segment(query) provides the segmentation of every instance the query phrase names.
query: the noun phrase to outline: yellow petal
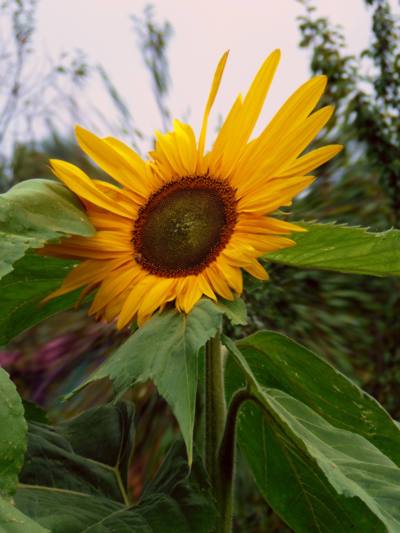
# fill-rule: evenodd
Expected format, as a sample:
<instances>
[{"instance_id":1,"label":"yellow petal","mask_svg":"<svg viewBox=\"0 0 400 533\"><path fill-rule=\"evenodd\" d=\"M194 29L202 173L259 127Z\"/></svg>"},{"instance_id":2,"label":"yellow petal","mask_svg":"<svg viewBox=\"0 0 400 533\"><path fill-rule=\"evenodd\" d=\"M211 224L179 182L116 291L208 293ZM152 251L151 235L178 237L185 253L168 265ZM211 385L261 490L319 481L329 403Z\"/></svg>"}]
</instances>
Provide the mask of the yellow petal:
<instances>
[{"instance_id":1,"label":"yellow petal","mask_svg":"<svg viewBox=\"0 0 400 533\"><path fill-rule=\"evenodd\" d=\"M262 165L262 171L267 176L278 176L280 170L286 161L293 159L299 155L310 143L316 136L319 132L326 124L333 114L334 106L325 106L314 113L304 121L304 123L289 134L276 152L276 155L269 163Z\"/></svg>"},{"instance_id":2,"label":"yellow petal","mask_svg":"<svg viewBox=\"0 0 400 533\"><path fill-rule=\"evenodd\" d=\"M158 131L155 133L156 141L155 149L151 154L154 159L163 169L163 174L167 175L170 179L185 175L185 169L181 161L178 147L176 141L175 134L172 132L163 133Z\"/></svg>"},{"instance_id":3,"label":"yellow petal","mask_svg":"<svg viewBox=\"0 0 400 533\"><path fill-rule=\"evenodd\" d=\"M276 50L270 54L261 67L258 72L245 98L238 114L231 121L229 125L229 133L223 148L223 172L226 178L230 174L235 164L243 151L255 125L261 111L267 94L280 59L280 51ZM218 138L216 144L216 150L218 150Z\"/></svg>"},{"instance_id":4,"label":"yellow petal","mask_svg":"<svg viewBox=\"0 0 400 533\"><path fill-rule=\"evenodd\" d=\"M237 294L241 294L243 290L243 278L242 273L240 269L231 265L228 261L225 260L224 256L220 255L216 261L217 266L225 278L228 284Z\"/></svg>"},{"instance_id":5,"label":"yellow petal","mask_svg":"<svg viewBox=\"0 0 400 533\"><path fill-rule=\"evenodd\" d=\"M176 284L176 279L172 278L166 278L158 277L153 280L151 288L147 291L138 307L138 320L141 321L141 319L151 314L168 300L171 296L171 290Z\"/></svg>"},{"instance_id":6,"label":"yellow petal","mask_svg":"<svg viewBox=\"0 0 400 533\"><path fill-rule=\"evenodd\" d=\"M54 255L58 257L97 258L101 259L118 258L122 259L124 257L128 260L133 257L134 251L131 242L131 233L128 228L126 231L104 230L97 231L95 236L87 238L86 237L74 236L66 239L58 245L47 245L39 251L40 255Z\"/></svg>"},{"instance_id":7,"label":"yellow petal","mask_svg":"<svg viewBox=\"0 0 400 533\"><path fill-rule=\"evenodd\" d=\"M295 231L306 231L304 228L282 220L252 213L241 213L235 227L235 231L262 234L286 234Z\"/></svg>"},{"instance_id":8,"label":"yellow petal","mask_svg":"<svg viewBox=\"0 0 400 533\"><path fill-rule=\"evenodd\" d=\"M252 262L255 256L259 255L252 245L248 243L237 239L235 233L234 233L231 238L229 243L220 254L227 258L230 265L240 267Z\"/></svg>"},{"instance_id":9,"label":"yellow petal","mask_svg":"<svg viewBox=\"0 0 400 533\"><path fill-rule=\"evenodd\" d=\"M225 178L224 170L222 167L222 161L225 148L230 139L236 134L235 125L237 122L239 116L240 118L243 104L241 95L239 95L235 101L226 118L209 155L208 161L211 173L214 177L220 177Z\"/></svg>"},{"instance_id":10,"label":"yellow petal","mask_svg":"<svg viewBox=\"0 0 400 533\"><path fill-rule=\"evenodd\" d=\"M114 185L101 180L93 179L92 181L100 191L105 193L114 203L121 206L125 209L130 212L136 212L141 205L143 205L143 199L138 195L126 188L121 188Z\"/></svg>"},{"instance_id":11,"label":"yellow petal","mask_svg":"<svg viewBox=\"0 0 400 533\"><path fill-rule=\"evenodd\" d=\"M248 175L252 171L257 171L261 162L264 160L269 151L278 149L289 133L297 128L307 118L318 102L326 86L327 79L326 76L318 76L309 80L296 90L289 98L258 137L248 144L241 159L236 168L234 174L231 179L234 186L239 185L244 172Z\"/></svg>"},{"instance_id":12,"label":"yellow petal","mask_svg":"<svg viewBox=\"0 0 400 533\"><path fill-rule=\"evenodd\" d=\"M109 230L130 231L132 230L133 224L132 220L118 216L119 215L112 214L101 209L95 209L91 207L88 209L88 213L90 220L97 230Z\"/></svg>"},{"instance_id":13,"label":"yellow petal","mask_svg":"<svg viewBox=\"0 0 400 533\"><path fill-rule=\"evenodd\" d=\"M206 277L203 274L199 274L197 278L198 280L199 287L203 294L216 302L217 298L214 292L211 287L209 282Z\"/></svg>"},{"instance_id":14,"label":"yellow petal","mask_svg":"<svg viewBox=\"0 0 400 533\"><path fill-rule=\"evenodd\" d=\"M249 265L243 268L248 272L254 277L261 280L265 280L269 279L269 275L268 274L265 270L264 268L258 261L254 260L254 262L250 265Z\"/></svg>"},{"instance_id":15,"label":"yellow petal","mask_svg":"<svg viewBox=\"0 0 400 533\"><path fill-rule=\"evenodd\" d=\"M174 127L176 144L180 159L185 175L194 175L196 171L197 159L197 151L195 135L191 127L183 123L178 120L174 120Z\"/></svg>"},{"instance_id":16,"label":"yellow petal","mask_svg":"<svg viewBox=\"0 0 400 533\"><path fill-rule=\"evenodd\" d=\"M111 137L107 137L102 140L108 143L111 147L120 152L120 153L129 163L134 165L138 174L142 177L143 182L147 185L149 190L154 190L163 186L163 180L161 179L151 171L150 165L139 156L134 150L118 139ZM131 186L128 190L133 192L132 188Z\"/></svg>"},{"instance_id":17,"label":"yellow petal","mask_svg":"<svg viewBox=\"0 0 400 533\"><path fill-rule=\"evenodd\" d=\"M185 278L180 280L180 285L179 294L177 294L177 307L185 313L189 313L202 296L202 292L199 285L198 281L197 276L189 276Z\"/></svg>"},{"instance_id":18,"label":"yellow petal","mask_svg":"<svg viewBox=\"0 0 400 533\"><path fill-rule=\"evenodd\" d=\"M255 78L243 102L240 119L238 117L237 124L232 127L236 129L235 134L227 145L224 154L224 163L226 175L230 174L241 153L244 149L249 138L254 128L262 108L277 67L280 59L280 51L275 49L266 60L260 69Z\"/></svg>"},{"instance_id":19,"label":"yellow petal","mask_svg":"<svg viewBox=\"0 0 400 533\"><path fill-rule=\"evenodd\" d=\"M257 160L252 162L256 165L257 170L244 182L238 183L238 191L237 195L239 198L245 195L252 196L263 187L269 189L274 186L270 180L274 180L280 173L281 168L283 168L287 161L294 160L309 144L316 136L319 131L323 128L332 115L334 109L333 106L327 106L314 113L296 128L286 135L284 140L277 146L270 140L266 142L263 148L266 152L260 153ZM268 157L264 154L270 154Z\"/></svg>"},{"instance_id":20,"label":"yellow petal","mask_svg":"<svg viewBox=\"0 0 400 533\"><path fill-rule=\"evenodd\" d=\"M42 303L46 303L50 300L79 288L87 284L95 284L101 281L108 273L122 265L124 261L120 259L113 259L115 260L107 261L85 260L74 268L65 278L60 288L54 291L43 300Z\"/></svg>"},{"instance_id":21,"label":"yellow petal","mask_svg":"<svg viewBox=\"0 0 400 533\"><path fill-rule=\"evenodd\" d=\"M210 92L206 105L204 113L198 145L198 151L200 157L203 155L204 151L208 119L209 115L217 94L228 57L229 51L226 51L221 58L218 64L214 75Z\"/></svg>"},{"instance_id":22,"label":"yellow petal","mask_svg":"<svg viewBox=\"0 0 400 533\"><path fill-rule=\"evenodd\" d=\"M292 240L285 237L281 237L274 235L265 235L245 233L241 233L237 232L235 236L238 241L242 240L243 242L251 244L257 252L262 253L270 252L275 250L292 246L295 244Z\"/></svg>"},{"instance_id":23,"label":"yellow petal","mask_svg":"<svg viewBox=\"0 0 400 533\"><path fill-rule=\"evenodd\" d=\"M234 298L233 294L224 278L221 274L219 270L213 262L205 269L203 273L208 280L213 290L217 293L224 298L228 300L233 300Z\"/></svg>"},{"instance_id":24,"label":"yellow petal","mask_svg":"<svg viewBox=\"0 0 400 533\"><path fill-rule=\"evenodd\" d=\"M303 174L306 174L325 163L339 153L343 147L342 145L328 145L323 147L316 149L293 161L289 161L279 170L279 177L291 176Z\"/></svg>"},{"instance_id":25,"label":"yellow petal","mask_svg":"<svg viewBox=\"0 0 400 533\"><path fill-rule=\"evenodd\" d=\"M89 315L96 314L108 305L116 297L127 289L132 283L145 276L144 271L131 260L129 263L111 272L102 282L97 292L94 300L88 312Z\"/></svg>"},{"instance_id":26,"label":"yellow petal","mask_svg":"<svg viewBox=\"0 0 400 533\"><path fill-rule=\"evenodd\" d=\"M59 160L52 159L50 161L51 167L55 174L69 189L80 197L89 201L111 212L124 217L130 217L130 212L124 207L116 205L107 195L100 191L89 177L79 168L69 163Z\"/></svg>"},{"instance_id":27,"label":"yellow petal","mask_svg":"<svg viewBox=\"0 0 400 533\"><path fill-rule=\"evenodd\" d=\"M96 250L102 250L108 252L121 252L132 253L131 236L131 232L126 230L125 231L107 230L99 230L95 236L87 238L78 236L71 237L66 244L71 244L85 248Z\"/></svg>"},{"instance_id":28,"label":"yellow petal","mask_svg":"<svg viewBox=\"0 0 400 533\"><path fill-rule=\"evenodd\" d=\"M267 183L265 187L256 194L249 194L239 200L238 205L239 211L244 211L263 214L272 212L285 205L290 205L291 199L312 183L316 178L312 176L301 176L299 177L283 178L277 179Z\"/></svg>"},{"instance_id":29,"label":"yellow petal","mask_svg":"<svg viewBox=\"0 0 400 533\"><path fill-rule=\"evenodd\" d=\"M301 86L292 94L275 115L263 132L261 133L260 137L270 137L274 136L279 132L284 132L296 128L297 125L305 120L317 104L325 89L327 81L327 77L323 75L312 78Z\"/></svg>"},{"instance_id":30,"label":"yellow petal","mask_svg":"<svg viewBox=\"0 0 400 533\"><path fill-rule=\"evenodd\" d=\"M145 164L142 160L133 150L129 152L134 154L127 157L127 149L122 149L119 142L101 139L94 134L77 125L76 128L76 137L81 148L86 153L103 169L112 177L122 185L130 189L136 194L145 199L152 191L151 184L146 183L145 179L146 173Z\"/></svg>"},{"instance_id":31,"label":"yellow petal","mask_svg":"<svg viewBox=\"0 0 400 533\"><path fill-rule=\"evenodd\" d=\"M108 322L114 321L119 315L121 311L123 305L126 299L126 295L125 291L124 291L113 299L105 308L96 315L96 319L102 318ZM123 329L118 327L117 327L117 329Z\"/></svg>"},{"instance_id":32,"label":"yellow petal","mask_svg":"<svg viewBox=\"0 0 400 533\"><path fill-rule=\"evenodd\" d=\"M131 255L126 252L118 251L107 251L102 248L98 249L92 249L80 246L74 246L64 243L57 245L47 245L36 252L40 255L56 257L65 259L69 259L73 258L78 260L87 259L94 259L103 260L119 258L126 261L131 259Z\"/></svg>"},{"instance_id":33,"label":"yellow petal","mask_svg":"<svg viewBox=\"0 0 400 533\"><path fill-rule=\"evenodd\" d=\"M157 280L156 276L148 275L135 284L134 284L123 305L117 321L117 328L122 329L133 320L141 303L146 294Z\"/></svg>"},{"instance_id":34,"label":"yellow petal","mask_svg":"<svg viewBox=\"0 0 400 533\"><path fill-rule=\"evenodd\" d=\"M269 233L281 233L302 232L306 232L307 230L300 226L293 223L278 219L271 217L265 217L266 222L268 226Z\"/></svg>"}]
</instances>

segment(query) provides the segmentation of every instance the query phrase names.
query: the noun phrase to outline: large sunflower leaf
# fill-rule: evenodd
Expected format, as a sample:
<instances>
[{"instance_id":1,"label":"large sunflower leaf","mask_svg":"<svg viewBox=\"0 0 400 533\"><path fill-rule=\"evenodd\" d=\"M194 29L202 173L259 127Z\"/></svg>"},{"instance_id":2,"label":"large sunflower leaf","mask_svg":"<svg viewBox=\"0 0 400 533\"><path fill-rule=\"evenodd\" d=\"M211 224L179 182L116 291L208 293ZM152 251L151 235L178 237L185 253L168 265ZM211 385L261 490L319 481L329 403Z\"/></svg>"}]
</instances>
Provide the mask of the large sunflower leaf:
<instances>
[{"instance_id":1,"label":"large sunflower leaf","mask_svg":"<svg viewBox=\"0 0 400 533\"><path fill-rule=\"evenodd\" d=\"M18 479L19 472L23 464L26 447L26 435L27 429L24 417L24 411L22 401L16 390L15 386L4 370L0 367L0 497L9 498L14 494Z\"/></svg>"},{"instance_id":2,"label":"large sunflower leaf","mask_svg":"<svg viewBox=\"0 0 400 533\"><path fill-rule=\"evenodd\" d=\"M391 532L400 531L400 468L366 439L352 432L339 429L330 424L303 403L281 391L270 389L263 389L264 406L269 408L271 412L278 422L286 426L284 430L292 441L296 437L297 445L303 445L309 456L315 460L317 464L337 493L349 498L357 497L367 505L370 510L374 513Z\"/></svg>"},{"instance_id":3,"label":"large sunflower leaf","mask_svg":"<svg viewBox=\"0 0 400 533\"><path fill-rule=\"evenodd\" d=\"M50 530L44 528L20 511L12 504L4 500L0 496L0 531L3 533L50 533Z\"/></svg>"},{"instance_id":4,"label":"large sunflower leaf","mask_svg":"<svg viewBox=\"0 0 400 533\"><path fill-rule=\"evenodd\" d=\"M400 466L400 430L391 417L379 403L326 361L308 349L283 335L272 331L261 331L241 340L237 344L257 380L262 386L279 389L303 402L333 425L362 435Z\"/></svg>"},{"instance_id":5,"label":"large sunflower leaf","mask_svg":"<svg viewBox=\"0 0 400 533\"><path fill-rule=\"evenodd\" d=\"M45 305L39 305L42 299L61 285L62 281L76 262L69 260L62 260L28 254L14 265L14 270L0 280L0 292L1 296L0 309L0 346L6 344L22 331L33 326L53 314L72 307L77 300L78 292L70 293L51 301Z\"/></svg>"},{"instance_id":6,"label":"large sunflower leaf","mask_svg":"<svg viewBox=\"0 0 400 533\"><path fill-rule=\"evenodd\" d=\"M25 181L15 186L5 193L0 195L0 278L12 271L14 262L23 257L28 249L42 247L47 241L71 235L91 236L96 232L74 195L61 184L50 180L35 179Z\"/></svg>"},{"instance_id":7,"label":"large sunflower leaf","mask_svg":"<svg viewBox=\"0 0 400 533\"><path fill-rule=\"evenodd\" d=\"M115 405L106 405L91 409L72 420L55 427L36 422L29 422L28 447L25 464L20 475L20 482L30 486L53 487L69 491L76 491L111 499L124 504L126 499L127 474L129 461L133 447L134 430L133 421L133 406L125 402L120 402Z\"/></svg>"},{"instance_id":8,"label":"large sunflower leaf","mask_svg":"<svg viewBox=\"0 0 400 533\"><path fill-rule=\"evenodd\" d=\"M394 229L379 233L368 232L366 228L358 227L350 227L343 225L299 222L299 225L305 228L308 232L292 234L291 238L296 242L296 246L283 249L264 256L270 261L300 268L328 270L356 274L364 274L378 276L400 276L400 230Z\"/></svg>"},{"instance_id":9,"label":"large sunflower leaf","mask_svg":"<svg viewBox=\"0 0 400 533\"><path fill-rule=\"evenodd\" d=\"M371 532L376 531L400 531L400 514L398 503L400 496L400 470L394 462L364 437L359 434L343 429L343 424L331 423L302 402L281 390L265 388L264 384L270 384L270 376L256 365L253 372L254 358L248 356L244 347L241 352L231 341L225 340L235 360L228 365L226 377L230 395L247 382L257 398L257 403L248 403L243 406L238 419L238 438L241 449L248 461L260 491L273 508L291 527L300 532L341 531ZM308 386L293 368L291 381L298 382L299 390ZM329 408L331 396L328 389L328 403L321 402L320 411L324 413L324 407L333 414ZM351 412L353 399L349 396L346 411ZM355 415L354 428L358 425ZM317 373L313 380L320 378Z\"/></svg>"},{"instance_id":10,"label":"large sunflower leaf","mask_svg":"<svg viewBox=\"0 0 400 533\"><path fill-rule=\"evenodd\" d=\"M133 505L126 500L126 475L133 442L132 406L125 402L120 402L116 406L108 405L92 409L73 420L56 427L35 423L30 424L29 449L18 490L15 497L18 508L41 525L55 533L64 533L110 531L140 531L154 533L161 531L183 533L190 531L205 533L210 531L215 520L215 508L209 493L209 485L200 461L196 459L190 474L185 455L185 446L181 443L172 447L154 481L146 489L140 502Z\"/></svg>"},{"instance_id":11,"label":"large sunflower leaf","mask_svg":"<svg viewBox=\"0 0 400 533\"><path fill-rule=\"evenodd\" d=\"M173 489L168 493L160 493L148 495L138 504L126 506L114 501L102 497L62 490L44 490L37 487L21 487L16 494L16 501L19 508L53 533L89 533L108 532L129 533L133 532L154 533L190 533L207 533L211 531L215 522L215 510L211 496L208 495L203 487L199 487L187 474L185 478L176 480Z\"/></svg>"},{"instance_id":12,"label":"large sunflower leaf","mask_svg":"<svg viewBox=\"0 0 400 533\"><path fill-rule=\"evenodd\" d=\"M152 380L160 393L169 404L179 424L188 451L189 463L192 459L193 433L198 372L198 353L208 339L215 335L221 323L222 310L217 309L209 300L201 300L188 315L170 309L155 316L140 328L79 387L72 393L75 393L91 382L107 378L112 381L115 392L120 397L135 384Z\"/></svg>"}]
</instances>

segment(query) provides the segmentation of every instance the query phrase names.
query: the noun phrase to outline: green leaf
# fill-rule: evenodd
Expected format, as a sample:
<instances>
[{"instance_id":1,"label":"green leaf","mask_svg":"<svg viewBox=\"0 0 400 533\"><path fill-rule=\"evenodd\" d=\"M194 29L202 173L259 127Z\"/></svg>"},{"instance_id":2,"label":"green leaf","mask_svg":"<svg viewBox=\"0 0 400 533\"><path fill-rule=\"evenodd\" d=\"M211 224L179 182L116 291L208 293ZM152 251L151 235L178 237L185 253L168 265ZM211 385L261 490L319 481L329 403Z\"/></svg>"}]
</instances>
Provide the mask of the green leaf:
<instances>
[{"instance_id":1,"label":"green leaf","mask_svg":"<svg viewBox=\"0 0 400 533\"><path fill-rule=\"evenodd\" d=\"M310 457L314 459L323 473L338 493L349 498L356 497L363 501L391 532L400 531L400 469L386 456L364 438L354 433L336 428L330 424L301 402L283 392L272 389L265 389L263 394L264 404L283 426L289 436L299 447L303 446Z\"/></svg>"},{"instance_id":2,"label":"green leaf","mask_svg":"<svg viewBox=\"0 0 400 533\"><path fill-rule=\"evenodd\" d=\"M0 292L1 296L0 311L0 346L6 344L22 331L33 326L48 317L58 312L72 307L77 299L79 292L75 291L51 301L43 306L39 305L42 299L60 286L65 277L76 262L32 255L28 254L14 265L14 270L0 280Z\"/></svg>"},{"instance_id":3,"label":"green leaf","mask_svg":"<svg viewBox=\"0 0 400 533\"><path fill-rule=\"evenodd\" d=\"M333 425L362 435L400 466L400 432L398 427L390 416L378 402L323 359L306 348L283 335L272 331L261 331L238 342L237 345L251 369L256 379L262 386L279 389L303 402Z\"/></svg>"},{"instance_id":4,"label":"green leaf","mask_svg":"<svg viewBox=\"0 0 400 533\"><path fill-rule=\"evenodd\" d=\"M3 533L50 533L50 530L44 528L22 513L12 504L4 500L0 496L0 531Z\"/></svg>"},{"instance_id":5,"label":"green leaf","mask_svg":"<svg viewBox=\"0 0 400 533\"><path fill-rule=\"evenodd\" d=\"M243 354L229 339L224 339L237 364L228 365L226 377L230 393L247 383L257 399L257 405L249 403L241 409L238 424L238 437L240 446L249 463L260 491L274 509L291 527L300 532L329 531L356 531L361 532L386 531L385 524L389 531L400 531L400 515L398 504L400 493L400 468L365 438L341 427L340 416L331 423L324 419L325 410L333 414L330 408L331 392L328 388L326 403L322 398L319 406L322 416L300 401L280 390L263 387L272 380L265 369L261 370L254 357L248 355L248 351L242 347ZM303 381L296 368L290 369L290 357L286 368L295 389L307 391L309 380ZM342 407L351 417L352 401L349 397L347 407ZM258 357L265 360L265 353L259 351ZM320 377L317 372L314 377L315 384ZM354 429L358 426L355 414ZM273 349L268 358L273 360ZM279 373L279 362L274 373ZM302 361L298 351L299 365Z\"/></svg>"},{"instance_id":6,"label":"green leaf","mask_svg":"<svg viewBox=\"0 0 400 533\"><path fill-rule=\"evenodd\" d=\"M225 314L232 324L233 325L245 325L248 323L247 312L246 306L244 302L241 298L237 298L231 301L222 299L218 299L213 305L224 314Z\"/></svg>"},{"instance_id":7,"label":"green leaf","mask_svg":"<svg viewBox=\"0 0 400 533\"><path fill-rule=\"evenodd\" d=\"M188 451L189 463L192 459L193 432L198 371L198 353L207 340L215 334L221 323L221 313L209 300L201 300L187 316L172 309L155 316L136 332L81 385L74 393L93 381L108 378L112 381L115 391L120 398L134 384L152 380L160 393L169 404L179 424Z\"/></svg>"},{"instance_id":8,"label":"green leaf","mask_svg":"<svg viewBox=\"0 0 400 533\"><path fill-rule=\"evenodd\" d=\"M31 486L52 487L105 497L126 504L127 473L129 461L133 446L134 431L133 420L133 405L121 401L115 405L107 405L91 409L72 420L55 427L35 422L29 423L28 446L25 464L20 475L20 482Z\"/></svg>"},{"instance_id":9,"label":"green leaf","mask_svg":"<svg viewBox=\"0 0 400 533\"><path fill-rule=\"evenodd\" d=\"M86 216L80 204L73 194L61 184L50 180L36 179L22 182L0 196L0 278L12 271L12 264L23 256L29 248L41 248L47 241L70 235L92 236L95 230Z\"/></svg>"},{"instance_id":10,"label":"green leaf","mask_svg":"<svg viewBox=\"0 0 400 533\"><path fill-rule=\"evenodd\" d=\"M278 263L301 268L328 270L356 274L364 274L378 276L400 276L400 230L393 229L379 233L368 232L366 228L348 226L333 224L306 223L302 222L298 224L307 229L307 232L294 234L290 237L296 242L296 246L290 247L267 255L266 259Z\"/></svg>"},{"instance_id":11,"label":"green leaf","mask_svg":"<svg viewBox=\"0 0 400 533\"><path fill-rule=\"evenodd\" d=\"M29 451L21 477L21 481L15 498L18 508L53 533L65 533L111 531L120 533L134 531L176 533L206 533L212 529L216 513L208 482L200 459L196 456L191 473L186 460L185 447L182 442L172 447L154 481L147 487L139 503L129 504L126 496L121 498L120 486L126 492L126 475L133 442L132 408L125 401L113 406L109 405L92 409L73 420L54 428L41 424L31 423Z\"/></svg>"},{"instance_id":12,"label":"green leaf","mask_svg":"<svg viewBox=\"0 0 400 533\"><path fill-rule=\"evenodd\" d=\"M48 420L46 412L39 406L33 402L25 400L22 400L23 406L24 408L25 420L31 422L37 422L47 424Z\"/></svg>"},{"instance_id":13,"label":"green leaf","mask_svg":"<svg viewBox=\"0 0 400 533\"><path fill-rule=\"evenodd\" d=\"M143 501L152 499L154 494L169 494L177 500L185 515L186 528L181 531L196 532L204 532L213 531L216 517L215 503L211 494L211 488L200 456L195 454L193 463L189 469L184 442L177 442L172 446L163 463L155 479L146 486L143 495ZM157 531L163 531L164 523L160 521Z\"/></svg>"},{"instance_id":14,"label":"green leaf","mask_svg":"<svg viewBox=\"0 0 400 533\"><path fill-rule=\"evenodd\" d=\"M50 529L52 533L96 533L100 531L122 533L140 532L149 533L207 533L212 530L215 520L215 510L210 496L206 495L204 491L196 492L192 486L189 478L182 480L177 480L173 489L170 493L155 494L147 497L138 504L126 506L105 498L62 490L45 490L33 487L22 487L17 491L16 500L18 507L44 527Z\"/></svg>"},{"instance_id":15,"label":"green leaf","mask_svg":"<svg viewBox=\"0 0 400 533\"><path fill-rule=\"evenodd\" d=\"M18 479L19 472L23 464L26 447L26 435L27 429L24 417L24 411L21 399L16 390L15 386L4 369L0 368L0 476L0 497L9 498L14 494Z\"/></svg>"}]
</instances>

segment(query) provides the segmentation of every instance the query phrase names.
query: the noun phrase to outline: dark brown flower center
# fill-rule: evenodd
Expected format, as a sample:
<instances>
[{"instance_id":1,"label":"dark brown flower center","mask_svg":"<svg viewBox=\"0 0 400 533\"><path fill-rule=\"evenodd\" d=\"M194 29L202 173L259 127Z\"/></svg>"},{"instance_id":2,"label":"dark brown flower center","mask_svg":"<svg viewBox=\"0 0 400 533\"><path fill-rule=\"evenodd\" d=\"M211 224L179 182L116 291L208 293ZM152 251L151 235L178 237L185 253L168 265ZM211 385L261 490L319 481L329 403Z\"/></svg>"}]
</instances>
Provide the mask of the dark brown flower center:
<instances>
[{"instance_id":1,"label":"dark brown flower center","mask_svg":"<svg viewBox=\"0 0 400 533\"><path fill-rule=\"evenodd\" d=\"M150 197L146 205L140 209L134 228L132 241L136 252L136 259L145 269L154 274L166 277L176 277L199 273L215 259L228 242L237 220L235 191L226 183L206 176L190 176L168 183Z\"/></svg>"}]
</instances>

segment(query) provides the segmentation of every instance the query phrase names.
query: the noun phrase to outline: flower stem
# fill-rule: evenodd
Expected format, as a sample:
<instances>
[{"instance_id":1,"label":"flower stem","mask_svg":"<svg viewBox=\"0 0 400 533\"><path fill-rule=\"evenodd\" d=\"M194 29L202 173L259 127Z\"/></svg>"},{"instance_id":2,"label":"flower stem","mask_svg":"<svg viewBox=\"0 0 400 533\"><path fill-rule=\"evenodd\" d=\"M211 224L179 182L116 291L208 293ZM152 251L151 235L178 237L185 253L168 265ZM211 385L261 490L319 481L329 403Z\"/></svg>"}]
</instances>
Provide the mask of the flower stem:
<instances>
[{"instance_id":1,"label":"flower stem","mask_svg":"<svg viewBox=\"0 0 400 533\"><path fill-rule=\"evenodd\" d=\"M232 528L234 485L235 465L236 435L236 426L237 416L242 403L253 398L247 388L236 391L231 400L226 421L225 429L218 456L220 477L219 479L220 487L219 495L220 515L220 524L218 533L230 533Z\"/></svg>"},{"instance_id":2,"label":"flower stem","mask_svg":"<svg viewBox=\"0 0 400 533\"><path fill-rule=\"evenodd\" d=\"M219 502L219 488L220 484L219 477L218 452L224 431L226 414L226 407L224 394L223 359L221 351L220 332L208 341L206 345L205 384L206 409L205 412L205 447L206 467L215 496Z\"/></svg>"},{"instance_id":3,"label":"flower stem","mask_svg":"<svg viewBox=\"0 0 400 533\"><path fill-rule=\"evenodd\" d=\"M242 403L252 397L248 389L242 389L236 392L232 398L229 408L228 415L226 415L226 409L224 383L224 363L221 349L220 332L207 342L206 347L205 382L206 409L205 416L205 450L206 466L216 501L218 506L219 516L216 533L230 533L232 526L234 475L235 471L236 423L238 412Z\"/></svg>"}]
</instances>

